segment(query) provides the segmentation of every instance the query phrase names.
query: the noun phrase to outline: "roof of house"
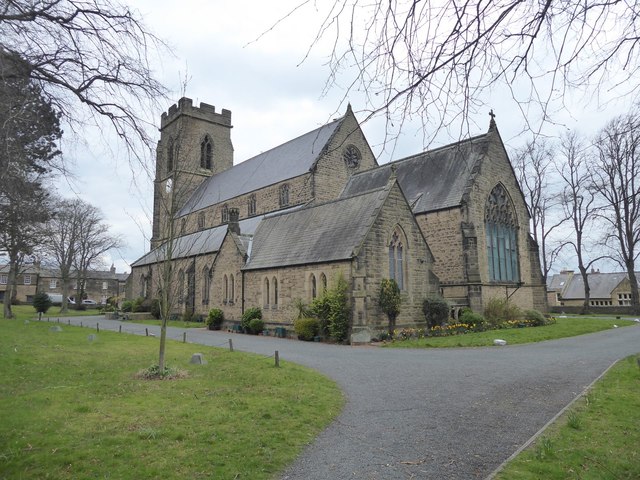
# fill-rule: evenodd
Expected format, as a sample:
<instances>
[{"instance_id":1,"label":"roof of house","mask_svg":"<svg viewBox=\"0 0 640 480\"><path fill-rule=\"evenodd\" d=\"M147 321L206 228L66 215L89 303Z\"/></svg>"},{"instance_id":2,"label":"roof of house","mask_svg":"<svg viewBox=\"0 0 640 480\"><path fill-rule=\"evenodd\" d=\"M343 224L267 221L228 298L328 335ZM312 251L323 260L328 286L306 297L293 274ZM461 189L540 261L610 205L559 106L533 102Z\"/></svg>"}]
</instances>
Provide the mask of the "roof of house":
<instances>
[{"instance_id":1,"label":"roof of house","mask_svg":"<svg viewBox=\"0 0 640 480\"><path fill-rule=\"evenodd\" d=\"M365 238L388 194L388 188L380 188L366 193L321 204L305 207L293 212L265 217L256 230L253 239L250 258L245 267L248 270L344 260L352 257Z\"/></svg>"},{"instance_id":2,"label":"roof of house","mask_svg":"<svg viewBox=\"0 0 640 480\"><path fill-rule=\"evenodd\" d=\"M302 175L310 171L325 147L341 124L343 117L292 140L240 163L225 171L210 177L199 186L177 215L182 216L201 209L288 179Z\"/></svg>"},{"instance_id":3,"label":"roof of house","mask_svg":"<svg viewBox=\"0 0 640 480\"><path fill-rule=\"evenodd\" d=\"M590 299L610 299L611 293L623 280L627 278L627 274L622 272L614 273L588 273L588 279L590 290ZM584 299L585 293L582 275L578 274L574 274L571 279L568 285L564 290L561 297L566 300L573 300Z\"/></svg>"},{"instance_id":4,"label":"roof of house","mask_svg":"<svg viewBox=\"0 0 640 480\"><path fill-rule=\"evenodd\" d=\"M414 214L448 208L460 205L477 161L485 154L488 134L484 134L466 140L408 157L352 176L342 192L343 198L382 187L388 181L393 166L395 166L398 182L412 208Z\"/></svg>"},{"instance_id":5,"label":"roof of house","mask_svg":"<svg viewBox=\"0 0 640 480\"><path fill-rule=\"evenodd\" d=\"M574 274L573 272L561 272L561 273L548 276L547 281L547 290L552 291L562 292L568 285L571 278Z\"/></svg>"}]
</instances>

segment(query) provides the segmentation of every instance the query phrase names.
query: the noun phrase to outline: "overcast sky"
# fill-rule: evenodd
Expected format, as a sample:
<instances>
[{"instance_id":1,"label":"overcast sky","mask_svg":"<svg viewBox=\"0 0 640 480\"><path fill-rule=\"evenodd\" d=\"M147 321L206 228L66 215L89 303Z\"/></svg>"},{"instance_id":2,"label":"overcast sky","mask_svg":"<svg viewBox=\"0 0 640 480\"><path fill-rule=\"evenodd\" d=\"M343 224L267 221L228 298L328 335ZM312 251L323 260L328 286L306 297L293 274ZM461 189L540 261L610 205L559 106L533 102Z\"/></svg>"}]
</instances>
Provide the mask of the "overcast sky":
<instances>
[{"instance_id":1,"label":"overcast sky","mask_svg":"<svg viewBox=\"0 0 640 480\"><path fill-rule=\"evenodd\" d=\"M173 55L167 54L157 66L157 74L170 90L172 98L155 114L155 122L158 126L161 113L183 95L192 98L195 104L203 102L232 111L234 163L242 161L311 130L344 113L347 100L351 103L357 117L364 118L359 112L365 101L355 93L344 99L345 91L338 88L323 96L322 92L329 73L326 66L328 50L320 48L302 62L315 33L318 18L312 5L290 17L262 36L299 1L265 2L261 0L226 1L218 0L131 0L127 3L140 12L147 26L172 47ZM101 209L114 234L122 235L126 243L125 248L105 259L106 264L114 263L118 272L130 272L129 265L148 250L151 227L152 179L140 166L131 165L116 142L95 141L96 132L87 132L85 144L64 140L63 151L77 178L71 180L60 180L59 187L64 196L76 195ZM489 109L495 110L498 127L508 148L520 146L527 138L520 134L524 123L509 100L509 92L496 89L485 101L487 106L471 119L469 133L473 135L484 133L489 126ZM371 121L362 126L381 164L421 151L425 145L420 123L409 123L395 144L383 146L384 127L381 121ZM615 106L605 111L577 96L572 102L573 110L559 116L567 128L579 128L586 133L592 133L615 113ZM443 131L430 146L435 146L456 141ZM549 127L548 133L561 132L561 127ZM150 167L154 159L149 155Z\"/></svg>"}]
</instances>

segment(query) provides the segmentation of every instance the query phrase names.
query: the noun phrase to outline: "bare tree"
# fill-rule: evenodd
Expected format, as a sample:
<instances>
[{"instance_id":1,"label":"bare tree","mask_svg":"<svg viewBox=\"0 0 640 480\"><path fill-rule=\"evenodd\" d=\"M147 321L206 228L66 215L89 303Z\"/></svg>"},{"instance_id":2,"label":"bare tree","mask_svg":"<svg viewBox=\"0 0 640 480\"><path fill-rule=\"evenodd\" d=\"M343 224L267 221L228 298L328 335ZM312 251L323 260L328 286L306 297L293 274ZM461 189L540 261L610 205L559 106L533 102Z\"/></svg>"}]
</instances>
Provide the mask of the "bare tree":
<instances>
[{"instance_id":1,"label":"bare tree","mask_svg":"<svg viewBox=\"0 0 640 480\"><path fill-rule=\"evenodd\" d=\"M88 271L101 265L101 259L104 254L111 250L121 248L122 242L120 238L109 233L110 226L105 224L103 217L99 209L89 204L82 203L78 211L80 217L77 223L78 227L73 266L76 275L77 293L76 297L78 302L84 299L86 279Z\"/></svg>"},{"instance_id":2,"label":"bare tree","mask_svg":"<svg viewBox=\"0 0 640 480\"><path fill-rule=\"evenodd\" d=\"M320 19L316 34L307 54L328 45L330 74L326 88L338 87L347 99L352 92L366 92L370 116L381 114L387 118L388 128L400 128L407 117L416 116L436 127L447 126L454 120L468 121L468 114L482 104L483 96L500 85L508 89L527 123L537 114L543 122L553 114L548 105L553 101L564 103L566 90L581 87L589 97L597 98L605 83L619 96L636 93L640 82L638 56L639 5L636 1L624 2L587 0L580 2L474 0L462 2L451 0L406 0L390 1L336 0L324 4L307 0L302 1L268 31L273 30L280 23L295 19L297 13L307 8L316 9L315 16Z\"/></svg>"},{"instance_id":3,"label":"bare tree","mask_svg":"<svg viewBox=\"0 0 640 480\"><path fill-rule=\"evenodd\" d=\"M55 215L49 223L46 250L60 272L63 298L61 312L68 311L68 299L72 272L76 275L78 295L77 302L81 301L87 270L92 267L102 254L113 248L119 248L120 240L108 233L109 227L103 223L102 216L97 208L79 199L58 201L55 207Z\"/></svg>"},{"instance_id":4,"label":"bare tree","mask_svg":"<svg viewBox=\"0 0 640 480\"><path fill-rule=\"evenodd\" d=\"M163 47L162 42L147 29L138 15L116 0L5 0L0 6L0 51L19 58L27 64L30 78L71 126L79 126L89 120L107 119L116 133L134 153L141 142L152 145L147 133L148 122L144 115L165 90L154 77L150 62L150 56L154 48Z\"/></svg>"},{"instance_id":5,"label":"bare tree","mask_svg":"<svg viewBox=\"0 0 640 480\"><path fill-rule=\"evenodd\" d=\"M536 141L530 141L514 155L514 169L520 185L523 191L531 216L531 228L534 239L541 249L543 280L544 284L563 245L557 243L553 244L551 234L567 220L558 209L560 205L558 194L558 186L550 182L551 173L555 165L553 145L543 138Z\"/></svg>"},{"instance_id":6,"label":"bare tree","mask_svg":"<svg viewBox=\"0 0 640 480\"><path fill-rule=\"evenodd\" d=\"M558 166L558 171L563 181L563 189L561 198L566 217L573 223L570 237L565 244L571 248L576 257L584 288L584 300L582 313L588 313L590 309L590 289L588 271L595 263L604 257L599 256L587 261L586 258L590 253L589 245L594 246L594 239L590 237L591 228L596 220L598 209L590 172L592 165L588 152L583 140L576 133L571 132L562 137L559 148L561 159Z\"/></svg>"},{"instance_id":7,"label":"bare tree","mask_svg":"<svg viewBox=\"0 0 640 480\"><path fill-rule=\"evenodd\" d=\"M635 313L640 313L640 301L635 266L640 250L640 116L635 110L626 115L616 117L603 128L598 135L595 144L598 154L598 159L594 169L594 187L604 203L601 218L607 226L605 243L613 252L612 257L626 270L631 288L631 303Z\"/></svg>"}]
</instances>

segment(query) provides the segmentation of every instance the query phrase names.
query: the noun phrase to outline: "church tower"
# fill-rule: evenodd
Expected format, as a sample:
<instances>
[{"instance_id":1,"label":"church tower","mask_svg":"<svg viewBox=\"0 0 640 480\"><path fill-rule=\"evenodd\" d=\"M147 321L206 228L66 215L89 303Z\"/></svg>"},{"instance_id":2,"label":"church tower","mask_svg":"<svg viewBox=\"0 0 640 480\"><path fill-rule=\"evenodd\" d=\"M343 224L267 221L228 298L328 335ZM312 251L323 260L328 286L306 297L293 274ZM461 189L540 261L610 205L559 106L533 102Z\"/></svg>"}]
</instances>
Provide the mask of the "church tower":
<instances>
[{"instance_id":1,"label":"church tower","mask_svg":"<svg viewBox=\"0 0 640 480\"><path fill-rule=\"evenodd\" d=\"M158 247L167 237L175 235L171 230L176 226L169 220L174 220L175 216L201 183L213 175L223 172L233 166L233 147L230 135L231 127L231 111L224 109L217 114L214 106L203 103L198 107L194 107L191 99L183 97L166 112L162 114L160 130L161 134L156 153L156 168L154 184L154 203L151 248Z\"/></svg>"}]
</instances>

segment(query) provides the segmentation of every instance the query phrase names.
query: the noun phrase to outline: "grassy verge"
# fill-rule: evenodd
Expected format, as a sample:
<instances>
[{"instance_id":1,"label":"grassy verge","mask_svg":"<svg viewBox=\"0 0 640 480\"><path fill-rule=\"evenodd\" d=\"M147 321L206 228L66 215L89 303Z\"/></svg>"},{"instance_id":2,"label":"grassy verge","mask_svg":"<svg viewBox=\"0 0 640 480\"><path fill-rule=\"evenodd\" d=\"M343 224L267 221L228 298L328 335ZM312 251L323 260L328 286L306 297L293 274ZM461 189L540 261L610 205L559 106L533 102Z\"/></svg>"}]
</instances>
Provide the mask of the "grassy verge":
<instances>
[{"instance_id":1,"label":"grassy verge","mask_svg":"<svg viewBox=\"0 0 640 480\"><path fill-rule=\"evenodd\" d=\"M134 374L157 361L158 339L107 332L100 333L94 339L88 330L63 325L60 332L51 331L52 324L32 321L28 323L22 320L0 320L0 362L2 366L0 386L0 479L40 478L55 479L79 478L250 479L272 478L296 457L304 446L339 413L343 404L342 394L334 383L311 370L285 362L275 369L273 359L201 346L168 342L167 364L188 371L188 379L154 381L138 380ZM209 364L191 366L188 362L194 352L204 353Z\"/></svg>"},{"instance_id":2,"label":"grassy verge","mask_svg":"<svg viewBox=\"0 0 640 480\"><path fill-rule=\"evenodd\" d=\"M428 337L420 339L412 339L392 342L387 344L388 347L399 348L468 347L490 346L497 337L506 341L510 344L530 343L580 335L611 329L615 324L619 327L637 325L637 323L630 320L621 319L590 317L569 317L565 318L557 318L557 323L545 326L496 330L441 337Z\"/></svg>"},{"instance_id":3,"label":"grassy verge","mask_svg":"<svg viewBox=\"0 0 640 480\"><path fill-rule=\"evenodd\" d=\"M206 323L202 322L198 322L175 320L169 320L166 325L170 327L185 328L207 328ZM162 321L153 319L141 320L132 320L132 323L146 324L160 326Z\"/></svg>"},{"instance_id":4,"label":"grassy verge","mask_svg":"<svg viewBox=\"0 0 640 480\"><path fill-rule=\"evenodd\" d=\"M60 313L60 307L56 306L52 306L43 316L43 318L51 317L50 318L65 316L65 317L82 316L102 315L98 310L93 308L84 310L69 309L66 313ZM12 311L16 318L28 318L37 317L37 313L32 305L12 305Z\"/></svg>"},{"instance_id":5,"label":"grassy verge","mask_svg":"<svg viewBox=\"0 0 640 480\"><path fill-rule=\"evenodd\" d=\"M621 361L607 373L584 398L580 400L530 447L513 460L495 478L502 480L565 479L612 479L619 480L640 478L640 453L636 447L640 442L640 396L638 392L640 385L640 372L635 355Z\"/></svg>"}]
</instances>

